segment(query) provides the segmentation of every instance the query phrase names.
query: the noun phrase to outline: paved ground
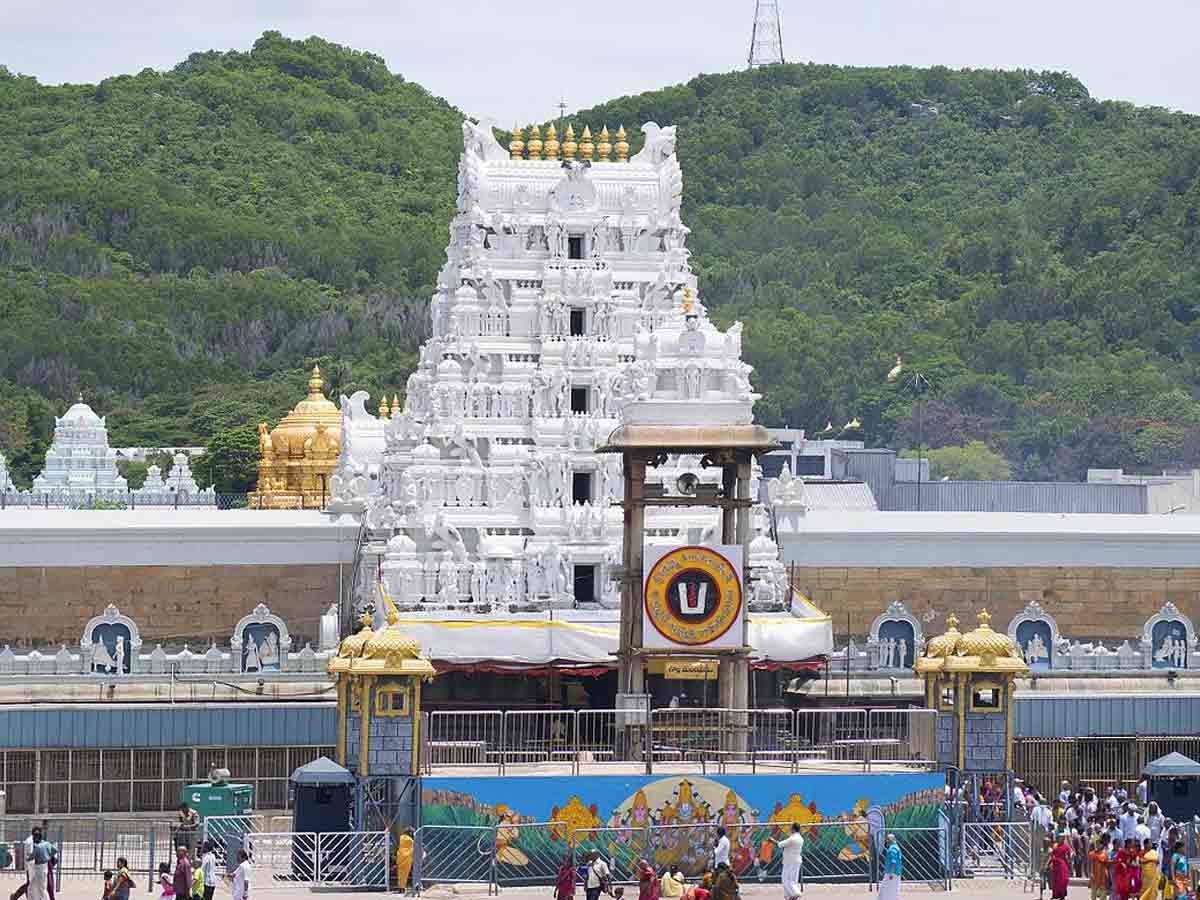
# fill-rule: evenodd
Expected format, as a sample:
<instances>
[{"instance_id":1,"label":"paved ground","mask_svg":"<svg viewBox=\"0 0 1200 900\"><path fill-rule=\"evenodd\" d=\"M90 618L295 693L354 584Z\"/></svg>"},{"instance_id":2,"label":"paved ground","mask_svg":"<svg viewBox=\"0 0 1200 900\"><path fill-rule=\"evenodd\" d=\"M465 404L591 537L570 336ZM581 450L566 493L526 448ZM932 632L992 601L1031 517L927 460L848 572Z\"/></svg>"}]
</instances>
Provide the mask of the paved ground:
<instances>
[{"instance_id":1,"label":"paved ground","mask_svg":"<svg viewBox=\"0 0 1200 900\"><path fill-rule=\"evenodd\" d=\"M1024 893L1020 882L993 880L975 881L955 881L952 894L977 900L1012 900L1023 897L1036 898L1038 892ZM329 891L310 891L293 888L273 888L252 891L252 900L367 900L372 894ZM808 885L804 894L818 900L866 900L874 896L865 885L842 886L824 885ZM97 900L100 893L99 883L80 878L66 879L58 896L62 900ZM485 890L471 887L458 890L439 888L425 892L422 896L426 900L489 900ZM503 890L500 896L503 900L549 900L553 891L546 888L512 888ZM778 887L752 885L745 888L742 893L744 900L782 900ZM944 892L921 885L904 885L902 897L935 897ZM1083 900L1090 895L1086 887L1075 886L1070 889L1069 900ZM147 893L143 877L132 900L158 896L158 892ZM219 889L215 900L230 900L228 889ZM631 900L636 900L636 889L627 893ZM577 892L576 900L582 900L582 894ZM8 887L7 879L1 885Z\"/></svg>"}]
</instances>

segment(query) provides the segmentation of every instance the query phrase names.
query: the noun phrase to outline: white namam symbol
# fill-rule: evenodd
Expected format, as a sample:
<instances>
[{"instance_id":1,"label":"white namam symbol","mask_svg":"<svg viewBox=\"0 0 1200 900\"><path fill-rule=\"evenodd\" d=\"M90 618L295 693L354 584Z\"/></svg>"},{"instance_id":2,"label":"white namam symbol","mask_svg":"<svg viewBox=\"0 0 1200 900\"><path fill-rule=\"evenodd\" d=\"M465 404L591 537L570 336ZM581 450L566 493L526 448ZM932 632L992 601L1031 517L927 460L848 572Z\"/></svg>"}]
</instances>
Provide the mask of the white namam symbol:
<instances>
[{"instance_id":1,"label":"white namam symbol","mask_svg":"<svg viewBox=\"0 0 1200 900\"><path fill-rule=\"evenodd\" d=\"M708 585L706 581L688 583L680 582L677 586L681 613L689 615L703 615L706 609L706 600Z\"/></svg>"}]
</instances>

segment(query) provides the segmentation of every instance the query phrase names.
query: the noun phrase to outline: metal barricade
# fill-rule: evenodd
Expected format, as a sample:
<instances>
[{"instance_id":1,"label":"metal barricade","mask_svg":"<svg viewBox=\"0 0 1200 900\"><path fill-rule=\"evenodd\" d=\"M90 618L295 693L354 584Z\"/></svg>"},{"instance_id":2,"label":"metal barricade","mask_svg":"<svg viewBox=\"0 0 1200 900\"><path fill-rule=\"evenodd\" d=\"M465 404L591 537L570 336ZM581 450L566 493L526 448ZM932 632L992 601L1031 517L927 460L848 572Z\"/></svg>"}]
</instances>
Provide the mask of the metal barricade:
<instances>
[{"instance_id":1,"label":"metal barricade","mask_svg":"<svg viewBox=\"0 0 1200 900\"><path fill-rule=\"evenodd\" d=\"M236 851L242 847L246 835L265 832L265 822L262 816L252 815L248 816L209 816L203 820L202 841L213 841L214 851L218 864L224 868L231 869L236 866Z\"/></svg>"},{"instance_id":2,"label":"metal barricade","mask_svg":"<svg viewBox=\"0 0 1200 900\"><path fill-rule=\"evenodd\" d=\"M795 740L796 746L794 754L798 768L802 770L805 765L810 765L857 768L866 772L870 756L870 735L866 709L834 708L830 709L804 709L796 711Z\"/></svg>"},{"instance_id":3,"label":"metal barricade","mask_svg":"<svg viewBox=\"0 0 1200 900\"><path fill-rule=\"evenodd\" d=\"M159 862L174 860L169 823L147 819L69 816L65 817L6 817L0 821L0 841L12 848L20 844L35 825L43 828L47 840L58 848L57 870L62 874L96 874L107 868L115 868L116 858L126 858L131 871L152 873Z\"/></svg>"},{"instance_id":4,"label":"metal barricade","mask_svg":"<svg viewBox=\"0 0 1200 900\"><path fill-rule=\"evenodd\" d=\"M651 827L601 827L593 829L576 829L570 832L568 843L573 849L576 861L581 862L587 853L595 849L608 864L613 883L627 885L638 883L637 862L644 856L651 853Z\"/></svg>"},{"instance_id":5,"label":"metal barricade","mask_svg":"<svg viewBox=\"0 0 1200 900\"><path fill-rule=\"evenodd\" d=\"M334 885L349 888L388 888L391 857L390 834L386 831L369 831L365 832L330 832L317 834L317 878L322 887Z\"/></svg>"},{"instance_id":6,"label":"metal barricade","mask_svg":"<svg viewBox=\"0 0 1200 900\"><path fill-rule=\"evenodd\" d=\"M901 872L902 881L921 882L950 891L953 864L948 821L939 826L931 827L888 827L885 833L894 835L901 849L903 862ZM880 870L876 874L878 881L883 878L882 863L880 859Z\"/></svg>"},{"instance_id":7,"label":"metal barricade","mask_svg":"<svg viewBox=\"0 0 1200 900\"><path fill-rule=\"evenodd\" d=\"M426 736L425 758L428 772L438 767L496 767L498 774L503 772L504 712L496 710L481 711L434 711L430 713Z\"/></svg>"},{"instance_id":8,"label":"metal barricade","mask_svg":"<svg viewBox=\"0 0 1200 900\"><path fill-rule=\"evenodd\" d=\"M576 752L574 745L576 731L575 712L571 710L517 710L504 712L504 735L502 753L503 766L505 770L521 766L536 766L549 763L565 764L574 772Z\"/></svg>"},{"instance_id":9,"label":"metal barricade","mask_svg":"<svg viewBox=\"0 0 1200 900\"><path fill-rule=\"evenodd\" d=\"M439 884L483 884L488 886L490 894L495 882L495 826L445 825L423 825L414 832L414 866L412 882L419 892L423 887Z\"/></svg>"},{"instance_id":10,"label":"metal barricade","mask_svg":"<svg viewBox=\"0 0 1200 900\"><path fill-rule=\"evenodd\" d=\"M734 737L725 733L729 723L725 716L728 710L708 708L662 708L651 711L651 733L653 761L656 766L661 763L698 762L705 766L718 763L724 752L734 746Z\"/></svg>"},{"instance_id":11,"label":"metal barricade","mask_svg":"<svg viewBox=\"0 0 1200 900\"><path fill-rule=\"evenodd\" d=\"M294 886L311 886L320 882L319 873L318 834L314 833L282 832L255 832L245 834L242 847L247 853L254 871L253 881L255 890Z\"/></svg>"},{"instance_id":12,"label":"metal barricade","mask_svg":"<svg viewBox=\"0 0 1200 900\"><path fill-rule=\"evenodd\" d=\"M958 869L963 877L1021 879L1032 877L1036 873L1032 830L1029 822L968 822L961 825Z\"/></svg>"},{"instance_id":13,"label":"metal barricade","mask_svg":"<svg viewBox=\"0 0 1200 900\"><path fill-rule=\"evenodd\" d=\"M633 728L623 727L628 714L615 710L579 710L576 714L575 757L577 774L586 766L642 760L646 728L644 724Z\"/></svg>"},{"instance_id":14,"label":"metal barricade","mask_svg":"<svg viewBox=\"0 0 1200 900\"><path fill-rule=\"evenodd\" d=\"M795 731L795 716L793 711L788 709L758 709L746 711L749 734L749 761L754 772L758 767L795 769L797 743Z\"/></svg>"},{"instance_id":15,"label":"metal barricade","mask_svg":"<svg viewBox=\"0 0 1200 900\"><path fill-rule=\"evenodd\" d=\"M868 715L868 735L870 739L868 757L869 765L879 762L892 763L902 763L925 769L937 767L937 711L929 709L871 709Z\"/></svg>"},{"instance_id":16,"label":"metal barricade","mask_svg":"<svg viewBox=\"0 0 1200 900\"><path fill-rule=\"evenodd\" d=\"M801 883L847 882L873 884L872 850L873 838L871 826L866 819L851 819L844 821L801 823L801 833L805 838L801 871ZM776 853L769 864L762 864L762 868L773 877L778 877L780 861ZM773 825L774 837L781 838L790 833L790 825Z\"/></svg>"},{"instance_id":17,"label":"metal barricade","mask_svg":"<svg viewBox=\"0 0 1200 900\"><path fill-rule=\"evenodd\" d=\"M562 822L519 823L502 821L495 828L495 883L497 887L553 884L563 857L558 841L568 838L571 827Z\"/></svg>"}]
</instances>

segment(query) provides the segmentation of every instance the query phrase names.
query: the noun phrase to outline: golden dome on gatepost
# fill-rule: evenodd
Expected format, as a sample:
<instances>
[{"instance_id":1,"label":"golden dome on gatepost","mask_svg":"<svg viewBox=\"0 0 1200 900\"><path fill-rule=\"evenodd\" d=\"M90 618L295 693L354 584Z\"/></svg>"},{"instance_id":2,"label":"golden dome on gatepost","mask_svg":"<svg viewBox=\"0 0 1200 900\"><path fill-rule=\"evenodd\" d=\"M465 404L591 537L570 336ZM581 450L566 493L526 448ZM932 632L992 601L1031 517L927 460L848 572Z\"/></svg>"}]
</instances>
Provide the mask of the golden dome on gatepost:
<instances>
[{"instance_id":1,"label":"golden dome on gatepost","mask_svg":"<svg viewBox=\"0 0 1200 900\"><path fill-rule=\"evenodd\" d=\"M984 609L977 614L979 625L973 630L963 635L958 644L958 655L969 657L978 657L985 660L990 659L1021 658L1014 643L1007 635L997 632L990 627L990 614Z\"/></svg>"},{"instance_id":2,"label":"golden dome on gatepost","mask_svg":"<svg viewBox=\"0 0 1200 900\"><path fill-rule=\"evenodd\" d=\"M930 657L943 658L953 655L957 649L958 643L962 636L957 627L958 621L957 616L951 615L947 618L947 632L930 640L926 649L926 655Z\"/></svg>"},{"instance_id":3,"label":"golden dome on gatepost","mask_svg":"<svg viewBox=\"0 0 1200 900\"><path fill-rule=\"evenodd\" d=\"M929 640L925 653L916 663L915 669L918 674L938 672L1009 672L1017 674L1027 671L1027 666L1014 642L1006 635L990 628L990 614L984 609L977 614L978 626L971 631L961 635L957 628L958 621L953 615L947 618L948 632Z\"/></svg>"}]
</instances>

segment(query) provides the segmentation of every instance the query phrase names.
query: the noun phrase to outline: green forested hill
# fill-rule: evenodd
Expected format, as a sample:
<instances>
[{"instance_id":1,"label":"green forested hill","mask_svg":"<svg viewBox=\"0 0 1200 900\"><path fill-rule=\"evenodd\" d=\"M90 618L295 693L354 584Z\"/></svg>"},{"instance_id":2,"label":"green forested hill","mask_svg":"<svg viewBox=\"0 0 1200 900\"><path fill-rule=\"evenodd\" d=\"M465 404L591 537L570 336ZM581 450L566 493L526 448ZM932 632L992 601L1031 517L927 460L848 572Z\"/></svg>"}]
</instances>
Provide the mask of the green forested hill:
<instances>
[{"instance_id":1,"label":"green forested hill","mask_svg":"<svg viewBox=\"0 0 1200 900\"><path fill-rule=\"evenodd\" d=\"M1093 99L1066 75L790 65L695 79L686 85L619 100L577 115L578 124L677 124L693 264L710 310L721 320L743 319L764 422L810 429L858 417L870 442L913 447L916 433L911 394L883 380L899 352L933 383L922 407L926 445L989 447L1007 456L1017 476L1077 478L1089 464L1145 469L1200 460L1200 119ZM425 308L443 252L452 205L461 113L385 69L380 60L314 39L297 43L268 32L249 53L198 53L172 71L111 79L97 86L50 87L0 73L0 396L0 445L20 477L37 470L55 411L79 389L109 421L115 443L205 442L232 425L279 416L301 393L305 366L320 360L336 390L400 391L426 324Z\"/></svg>"}]
</instances>

